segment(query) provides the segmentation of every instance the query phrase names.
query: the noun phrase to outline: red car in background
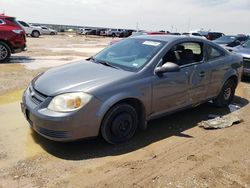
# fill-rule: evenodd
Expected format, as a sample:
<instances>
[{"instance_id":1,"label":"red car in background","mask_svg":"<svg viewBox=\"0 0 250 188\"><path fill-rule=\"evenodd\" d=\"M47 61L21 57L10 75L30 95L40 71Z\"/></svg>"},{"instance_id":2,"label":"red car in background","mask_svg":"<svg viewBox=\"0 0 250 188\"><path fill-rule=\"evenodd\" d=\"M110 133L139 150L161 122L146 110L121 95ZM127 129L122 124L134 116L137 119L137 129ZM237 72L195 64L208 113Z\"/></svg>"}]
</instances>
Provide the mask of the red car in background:
<instances>
[{"instance_id":1,"label":"red car in background","mask_svg":"<svg viewBox=\"0 0 250 188\"><path fill-rule=\"evenodd\" d=\"M26 46L26 41L25 32L22 28L17 22L14 17L5 16L4 14L0 14L0 63L8 60L12 52L13 53L17 53L25 50Z\"/></svg>"}]
</instances>

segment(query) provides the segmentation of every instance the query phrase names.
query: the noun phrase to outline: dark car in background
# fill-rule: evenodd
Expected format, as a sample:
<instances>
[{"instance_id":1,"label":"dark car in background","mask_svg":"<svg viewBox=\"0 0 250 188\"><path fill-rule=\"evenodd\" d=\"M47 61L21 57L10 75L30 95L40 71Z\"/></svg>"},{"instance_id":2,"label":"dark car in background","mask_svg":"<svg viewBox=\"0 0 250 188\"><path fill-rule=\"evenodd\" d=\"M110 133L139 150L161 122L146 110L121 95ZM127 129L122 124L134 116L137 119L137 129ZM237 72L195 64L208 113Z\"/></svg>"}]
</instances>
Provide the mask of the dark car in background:
<instances>
[{"instance_id":1,"label":"dark car in background","mask_svg":"<svg viewBox=\"0 0 250 188\"><path fill-rule=\"evenodd\" d=\"M14 17L11 17L0 14L0 62L4 62L8 60L12 52L13 53L17 53L25 50L26 46L26 36L25 32L21 26L18 23Z\"/></svg>"},{"instance_id":2,"label":"dark car in background","mask_svg":"<svg viewBox=\"0 0 250 188\"><path fill-rule=\"evenodd\" d=\"M226 107L233 101L235 90L242 75L242 57L236 54L231 53L216 44L198 37L193 37L162 35L142 35L125 39L114 45L109 46L94 56L86 60L51 69L34 78L24 93L22 101L22 110L32 129L46 138L58 141L71 141L89 137L102 136L108 143L117 144L132 138L138 128L146 129L147 122L153 119L188 108L190 108L211 100L219 107Z\"/></svg>"},{"instance_id":3,"label":"dark car in background","mask_svg":"<svg viewBox=\"0 0 250 188\"><path fill-rule=\"evenodd\" d=\"M226 48L229 47L233 47L237 46L241 44L249 38L249 36L245 35L227 35L223 36L213 41L214 42Z\"/></svg>"},{"instance_id":4,"label":"dark car in background","mask_svg":"<svg viewBox=\"0 0 250 188\"><path fill-rule=\"evenodd\" d=\"M96 29L92 29L88 31L84 34L87 35L97 35L97 30Z\"/></svg>"},{"instance_id":5,"label":"dark car in background","mask_svg":"<svg viewBox=\"0 0 250 188\"><path fill-rule=\"evenodd\" d=\"M125 38L131 36L134 31L135 33L135 30L126 29L120 33L120 37L124 37Z\"/></svg>"},{"instance_id":6,"label":"dark car in background","mask_svg":"<svg viewBox=\"0 0 250 188\"><path fill-rule=\"evenodd\" d=\"M208 33L205 37L209 40L215 40L223 36L225 36L225 34L220 32L208 32Z\"/></svg>"}]
</instances>

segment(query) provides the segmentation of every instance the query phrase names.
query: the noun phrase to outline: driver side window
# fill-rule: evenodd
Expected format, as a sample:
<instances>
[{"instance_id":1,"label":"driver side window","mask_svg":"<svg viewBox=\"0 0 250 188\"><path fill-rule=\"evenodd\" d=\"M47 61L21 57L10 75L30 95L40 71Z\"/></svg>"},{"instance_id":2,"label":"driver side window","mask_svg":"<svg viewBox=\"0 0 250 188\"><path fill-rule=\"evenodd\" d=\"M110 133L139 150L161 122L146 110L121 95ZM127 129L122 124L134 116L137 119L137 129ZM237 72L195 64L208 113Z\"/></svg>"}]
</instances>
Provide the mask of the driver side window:
<instances>
[{"instance_id":1,"label":"driver side window","mask_svg":"<svg viewBox=\"0 0 250 188\"><path fill-rule=\"evenodd\" d=\"M171 62L181 66L193 63L202 61L203 59L203 47L202 43L194 42L183 42L185 43L181 43L174 46L166 53L162 59L163 64L167 62Z\"/></svg>"}]
</instances>

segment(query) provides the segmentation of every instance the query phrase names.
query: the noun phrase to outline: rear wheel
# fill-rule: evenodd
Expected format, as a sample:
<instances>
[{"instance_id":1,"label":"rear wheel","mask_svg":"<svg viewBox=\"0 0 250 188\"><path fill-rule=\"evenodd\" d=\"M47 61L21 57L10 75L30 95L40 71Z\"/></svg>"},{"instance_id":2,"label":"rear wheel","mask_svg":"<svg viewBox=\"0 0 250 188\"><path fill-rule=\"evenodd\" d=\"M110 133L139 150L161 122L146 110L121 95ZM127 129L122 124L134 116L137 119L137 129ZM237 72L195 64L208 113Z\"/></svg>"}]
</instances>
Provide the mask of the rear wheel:
<instances>
[{"instance_id":1,"label":"rear wheel","mask_svg":"<svg viewBox=\"0 0 250 188\"><path fill-rule=\"evenodd\" d=\"M6 43L0 41L0 62L4 62L8 60L11 54L11 51L9 47Z\"/></svg>"},{"instance_id":2,"label":"rear wheel","mask_svg":"<svg viewBox=\"0 0 250 188\"><path fill-rule=\"evenodd\" d=\"M233 100L235 94L236 84L233 79L228 79L230 80L227 80L223 86L221 91L220 93L213 101L214 104L219 107L227 107Z\"/></svg>"},{"instance_id":3,"label":"rear wheel","mask_svg":"<svg viewBox=\"0 0 250 188\"><path fill-rule=\"evenodd\" d=\"M111 108L107 114L105 115L101 128L101 133L103 138L108 142L112 144L118 144L130 139L135 134L138 124L138 116L136 111L131 105L124 103L123 104L119 104Z\"/></svg>"},{"instance_id":4,"label":"rear wheel","mask_svg":"<svg viewBox=\"0 0 250 188\"><path fill-rule=\"evenodd\" d=\"M41 35L40 34L39 32L35 30L35 31L32 32L31 36L37 38Z\"/></svg>"}]
</instances>

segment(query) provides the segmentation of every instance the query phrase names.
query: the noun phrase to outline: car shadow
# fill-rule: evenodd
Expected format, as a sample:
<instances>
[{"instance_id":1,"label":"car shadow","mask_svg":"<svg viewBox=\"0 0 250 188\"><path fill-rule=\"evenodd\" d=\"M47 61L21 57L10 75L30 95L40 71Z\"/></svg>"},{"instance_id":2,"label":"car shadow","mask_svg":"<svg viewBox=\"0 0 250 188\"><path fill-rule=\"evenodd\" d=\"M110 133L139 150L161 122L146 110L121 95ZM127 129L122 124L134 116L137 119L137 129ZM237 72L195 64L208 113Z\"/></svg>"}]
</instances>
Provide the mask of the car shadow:
<instances>
[{"instance_id":1,"label":"car shadow","mask_svg":"<svg viewBox=\"0 0 250 188\"><path fill-rule=\"evenodd\" d=\"M148 129L145 131L138 131L136 135L130 140L124 143L117 145L111 145L105 142L102 138L98 137L98 138L89 140L85 140L74 142L64 143L52 141L44 138L33 131L31 133L33 138L36 143L40 144L42 148L52 155L62 159L69 160L81 160L104 157L107 156L114 156L128 153L142 148L153 143L167 138L173 136L183 137L193 139L193 136L184 133L184 131L192 128L196 126L200 122L208 119L208 114L219 115L224 115L229 114L233 111L240 109L238 108L233 108L233 106L239 106L242 108L250 102L246 99L236 96L231 107L225 108L219 108L215 107L212 103L208 102L197 107L180 112L155 120L150 121L148 125Z\"/></svg>"},{"instance_id":2,"label":"car shadow","mask_svg":"<svg viewBox=\"0 0 250 188\"><path fill-rule=\"evenodd\" d=\"M250 83L250 77L248 76L243 76L241 81L245 83Z\"/></svg>"},{"instance_id":3,"label":"car shadow","mask_svg":"<svg viewBox=\"0 0 250 188\"><path fill-rule=\"evenodd\" d=\"M12 64L27 63L33 63L36 59L32 57L26 56L11 56L9 60L6 62L3 63L8 64Z\"/></svg>"}]
</instances>

